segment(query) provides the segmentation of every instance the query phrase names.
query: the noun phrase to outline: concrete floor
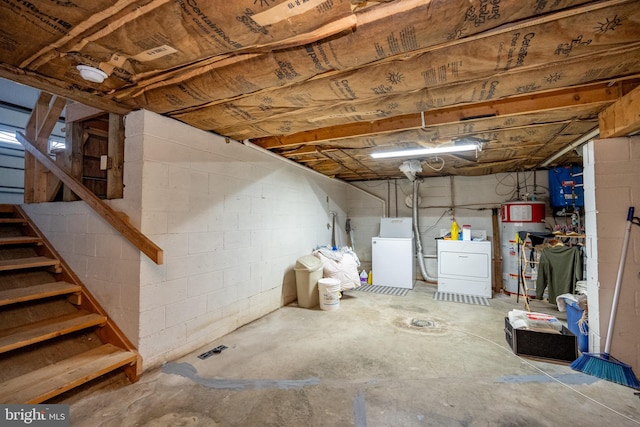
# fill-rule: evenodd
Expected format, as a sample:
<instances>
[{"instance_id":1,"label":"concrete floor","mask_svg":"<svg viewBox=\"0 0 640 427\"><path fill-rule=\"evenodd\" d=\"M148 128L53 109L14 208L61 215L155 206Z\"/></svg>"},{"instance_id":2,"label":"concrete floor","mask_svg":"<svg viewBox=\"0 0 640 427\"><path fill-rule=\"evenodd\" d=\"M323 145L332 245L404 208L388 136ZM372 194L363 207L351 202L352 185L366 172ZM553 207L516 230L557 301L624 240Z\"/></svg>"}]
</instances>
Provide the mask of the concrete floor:
<instances>
[{"instance_id":1,"label":"concrete floor","mask_svg":"<svg viewBox=\"0 0 640 427\"><path fill-rule=\"evenodd\" d=\"M511 308L524 308L512 297L500 295L492 299L490 307L433 300L436 286L418 282L414 290L404 297L350 291L344 295L338 310L326 311L287 306L226 336L195 352L144 374L139 382L132 385L120 374L98 384L63 396L54 403L71 404L71 426L425 426L640 426L640 398L632 389L571 370L567 365L524 358L514 355L505 340L504 317ZM222 344L229 348L202 361L196 355ZM554 308L543 302L537 302L535 308L542 310Z\"/></svg>"}]
</instances>

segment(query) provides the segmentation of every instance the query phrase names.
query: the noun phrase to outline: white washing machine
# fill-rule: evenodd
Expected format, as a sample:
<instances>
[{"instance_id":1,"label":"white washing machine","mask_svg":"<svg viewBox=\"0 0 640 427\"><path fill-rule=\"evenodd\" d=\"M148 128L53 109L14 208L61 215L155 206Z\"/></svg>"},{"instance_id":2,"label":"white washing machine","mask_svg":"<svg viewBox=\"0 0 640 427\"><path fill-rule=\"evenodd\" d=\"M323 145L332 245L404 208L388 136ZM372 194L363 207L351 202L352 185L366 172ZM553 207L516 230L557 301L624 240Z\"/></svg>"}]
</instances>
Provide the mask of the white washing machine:
<instances>
[{"instance_id":1,"label":"white washing machine","mask_svg":"<svg viewBox=\"0 0 640 427\"><path fill-rule=\"evenodd\" d=\"M413 289L415 280L415 249L412 228L412 218L381 218L380 235L372 238L372 285Z\"/></svg>"}]
</instances>

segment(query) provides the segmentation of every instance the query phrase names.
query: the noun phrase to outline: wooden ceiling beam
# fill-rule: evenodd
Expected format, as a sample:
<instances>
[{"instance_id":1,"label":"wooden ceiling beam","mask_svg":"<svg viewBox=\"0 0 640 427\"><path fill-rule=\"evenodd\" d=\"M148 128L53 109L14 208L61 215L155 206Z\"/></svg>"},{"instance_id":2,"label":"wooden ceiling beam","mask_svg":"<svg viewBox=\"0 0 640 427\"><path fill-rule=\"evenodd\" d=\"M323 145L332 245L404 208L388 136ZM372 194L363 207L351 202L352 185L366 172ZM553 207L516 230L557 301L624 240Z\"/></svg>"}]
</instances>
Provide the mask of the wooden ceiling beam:
<instances>
[{"instance_id":1,"label":"wooden ceiling beam","mask_svg":"<svg viewBox=\"0 0 640 427\"><path fill-rule=\"evenodd\" d=\"M115 102L96 93L86 92L76 88L70 84L35 73L15 68L4 64L0 64L0 77L22 84L36 88L46 92L96 108L108 112L120 114L126 114L135 109L116 102Z\"/></svg>"},{"instance_id":2,"label":"wooden ceiling beam","mask_svg":"<svg viewBox=\"0 0 640 427\"><path fill-rule=\"evenodd\" d=\"M360 168L355 171L352 170L354 173L361 176L368 173L371 176L377 176L378 178L382 178L377 172L369 167L364 163L349 153L348 150L340 149L338 151L348 158Z\"/></svg>"},{"instance_id":3,"label":"wooden ceiling beam","mask_svg":"<svg viewBox=\"0 0 640 427\"><path fill-rule=\"evenodd\" d=\"M503 117L542 112L576 106L608 104L616 101L622 96L623 90L622 86L628 84L638 85L638 79L631 82L612 83L608 82L588 85L531 95L525 95L484 102L430 110L424 112L425 126L443 125L464 121L492 117ZM363 122L331 127L288 135L256 138L249 141L266 149L284 148L314 142L366 136L412 129L420 129L423 125L421 113L415 113L375 121Z\"/></svg>"},{"instance_id":4,"label":"wooden ceiling beam","mask_svg":"<svg viewBox=\"0 0 640 427\"><path fill-rule=\"evenodd\" d=\"M288 158L302 156L316 153L318 151L316 146L306 146L298 149L292 150L287 151L279 153L283 156Z\"/></svg>"},{"instance_id":5,"label":"wooden ceiling beam","mask_svg":"<svg viewBox=\"0 0 640 427\"><path fill-rule=\"evenodd\" d=\"M55 126L58 122L66 104L66 99L56 96L52 101L46 112L46 116L44 117L37 130L37 135L38 139L44 139L48 140L51 135Z\"/></svg>"},{"instance_id":6,"label":"wooden ceiling beam","mask_svg":"<svg viewBox=\"0 0 640 427\"><path fill-rule=\"evenodd\" d=\"M640 130L640 85L601 112L599 116L599 124L600 138L624 137L636 131Z\"/></svg>"}]
</instances>

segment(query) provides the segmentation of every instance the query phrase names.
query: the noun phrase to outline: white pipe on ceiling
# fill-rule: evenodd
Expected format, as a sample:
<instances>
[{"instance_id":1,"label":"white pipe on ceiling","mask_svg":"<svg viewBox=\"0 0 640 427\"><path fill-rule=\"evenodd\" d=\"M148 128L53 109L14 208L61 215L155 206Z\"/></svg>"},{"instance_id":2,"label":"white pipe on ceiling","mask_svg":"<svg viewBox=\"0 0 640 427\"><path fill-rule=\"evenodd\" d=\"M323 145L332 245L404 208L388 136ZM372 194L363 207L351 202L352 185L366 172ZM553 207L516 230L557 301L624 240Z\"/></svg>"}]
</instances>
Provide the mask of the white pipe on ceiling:
<instances>
[{"instance_id":1,"label":"white pipe on ceiling","mask_svg":"<svg viewBox=\"0 0 640 427\"><path fill-rule=\"evenodd\" d=\"M546 167L554 161L570 151L589 141L599 135L599 128L597 127L592 130L575 141L566 147L550 157L541 163L540 167Z\"/></svg>"}]
</instances>

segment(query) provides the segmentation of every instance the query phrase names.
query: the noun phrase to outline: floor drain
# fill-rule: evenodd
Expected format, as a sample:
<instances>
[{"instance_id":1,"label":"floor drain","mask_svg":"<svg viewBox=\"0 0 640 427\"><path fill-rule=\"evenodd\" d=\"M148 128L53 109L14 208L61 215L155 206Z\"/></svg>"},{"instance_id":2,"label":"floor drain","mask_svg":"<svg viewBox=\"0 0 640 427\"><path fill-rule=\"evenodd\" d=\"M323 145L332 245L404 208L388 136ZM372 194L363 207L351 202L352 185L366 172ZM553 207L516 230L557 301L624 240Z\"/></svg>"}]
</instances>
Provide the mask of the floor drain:
<instances>
[{"instance_id":1,"label":"floor drain","mask_svg":"<svg viewBox=\"0 0 640 427\"><path fill-rule=\"evenodd\" d=\"M423 328L427 327L431 328L434 327L434 322L431 320L414 319L411 320L411 325L417 327Z\"/></svg>"},{"instance_id":2,"label":"floor drain","mask_svg":"<svg viewBox=\"0 0 640 427\"><path fill-rule=\"evenodd\" d=\"M415 333L433 335L444 335L448 330L446 325L442 320L435 318L424 319L407 317L399 317L394 322L395 326L405 330L411 331Z\"/></svg>"}]
</instances>

